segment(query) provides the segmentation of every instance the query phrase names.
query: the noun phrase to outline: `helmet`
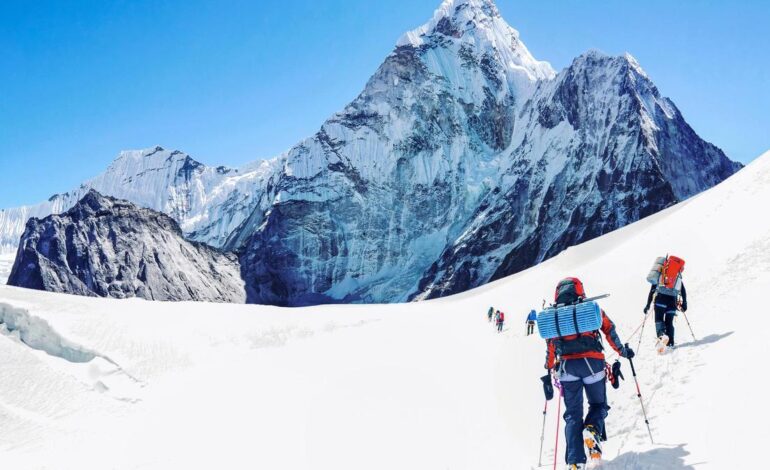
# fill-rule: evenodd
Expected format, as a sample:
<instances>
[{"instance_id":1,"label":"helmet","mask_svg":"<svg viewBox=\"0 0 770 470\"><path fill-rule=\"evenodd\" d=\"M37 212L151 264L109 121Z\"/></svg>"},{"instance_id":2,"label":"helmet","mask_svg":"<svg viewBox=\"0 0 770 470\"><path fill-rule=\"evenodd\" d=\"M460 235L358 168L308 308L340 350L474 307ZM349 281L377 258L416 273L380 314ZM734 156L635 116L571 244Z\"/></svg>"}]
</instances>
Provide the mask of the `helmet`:
<instances>
[{"instance_id":1,"label":"helmet","mask_svg":"<svg viewBox=\"0 0 770 470\"><path fill-rule=\"evenodd\" d=\"M578 278L572 277L568 277L559 282L555 290L554 300L556 304L570 304L578 302L586 297L584 288L582 283Z\"/></svg>"}]
</instances>

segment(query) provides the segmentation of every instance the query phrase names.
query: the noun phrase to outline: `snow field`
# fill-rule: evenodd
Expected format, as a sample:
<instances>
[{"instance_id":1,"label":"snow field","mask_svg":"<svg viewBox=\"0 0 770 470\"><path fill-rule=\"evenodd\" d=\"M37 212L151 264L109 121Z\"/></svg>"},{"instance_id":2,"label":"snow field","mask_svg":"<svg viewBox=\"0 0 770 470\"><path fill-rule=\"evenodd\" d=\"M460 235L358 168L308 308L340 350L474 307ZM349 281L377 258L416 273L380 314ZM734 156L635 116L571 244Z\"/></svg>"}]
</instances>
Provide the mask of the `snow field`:
<instances>
[{"instance_id":1,"label":"snow field","mask_svg":"<svg viewBox=\"0 0 770 470\"><path fill-rule=\"evenodd\" d=\"M694 469L753 468L767 436L768 409L748 383L762 389L766 380L758 370L765 359L768 318L757 306L770 281L770 219L752 216L755 207L770 202L770 154L765 155L725 183L667 211L572 249L528 271L454 297L420 303L384 306L327 306L288 311L271 307L94 299L0 287L0 302L32 325L48 325L47 338L91 352L98 358L80 365L27 344L19 330L4 322L0 345L0 460L13 469L311 468L316 469L525 469L537 466L543 398L539 377L544 374L544 342L536 337L524 338L524 316L551 296L556 282L566 276L582 277L589 295L612 294L600 303L617 325L621 339L636 347L639 336L629 336L641 323L648 287L644 279L655 257L668 252L685 258L690 321L699 340L693 341L683 317L677 321L677 349L664 357L655 355L652 317L647 323L635 363L656 444L650 445L628 363L622 360L626 380L618 391L607 388L611 409L605 451L608 469ZM551 463L557 402L550 401L543 461ZM485 319L490 305L505 311L508 322L501 335ZM557 461L563 463L563 439Z\"/></svg>"}]
</instances>

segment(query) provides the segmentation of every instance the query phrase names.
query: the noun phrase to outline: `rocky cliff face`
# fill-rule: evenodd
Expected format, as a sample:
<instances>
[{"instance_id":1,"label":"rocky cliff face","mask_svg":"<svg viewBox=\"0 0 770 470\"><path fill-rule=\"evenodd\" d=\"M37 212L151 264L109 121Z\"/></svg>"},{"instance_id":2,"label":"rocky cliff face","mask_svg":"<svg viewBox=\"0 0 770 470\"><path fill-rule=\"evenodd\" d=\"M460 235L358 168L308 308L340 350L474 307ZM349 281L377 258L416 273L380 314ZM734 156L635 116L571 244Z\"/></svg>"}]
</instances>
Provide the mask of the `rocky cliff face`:
<instances>
[{"instance_id":1,"label":"rocky cliff face","mask_svg":"<svg viewBox=\"0 0 770 470\"><path fill-rule=\"evenodd\" d=\"M355 100L323 124L318 132L280 157L239 170L205 168L182 153L156 150L120 158L99 181L86 184L172 215L191 238L238 252L249 302L283 305L303 305L328 302L394 302L437 297L460 292L531 266L567 248L640 219L717 184L741 168L717 148L699 138L669 99L663 97L632 56L611 57L591 50L558 74L546 63L534 59L515 30L504 21L492 0L445 0L428 23L404 35Z\"/></svg>"},{"instance_id":2,"label":"rocky cliff face","mask_svg":"<svg viewBox=\"0 0 770 470\"><path fill-rule=\"evenodd\" d=\"M30 219L23 234L8 284L21 287L82 295L120 298L139 297L150 300L173 301L204 301L241 303L246 299L236 258L201 243L185 241L177 223L167 215L139 207L127 202L103 196L92 189L68 212L43 219Z\"/></svg>"}]
</instances>

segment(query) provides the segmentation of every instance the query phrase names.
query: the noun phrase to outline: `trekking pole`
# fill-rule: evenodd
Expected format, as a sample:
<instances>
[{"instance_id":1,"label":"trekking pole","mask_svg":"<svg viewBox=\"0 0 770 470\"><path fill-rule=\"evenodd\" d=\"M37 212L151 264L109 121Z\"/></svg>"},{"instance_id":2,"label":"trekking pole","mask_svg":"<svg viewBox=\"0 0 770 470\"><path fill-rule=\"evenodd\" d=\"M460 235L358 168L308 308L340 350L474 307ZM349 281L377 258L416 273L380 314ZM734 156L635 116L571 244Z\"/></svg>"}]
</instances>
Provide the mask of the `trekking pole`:
<instances>
[{"instance_id":1,"label":"trekking pole","mask_svg":"<svg viewBox=\"0 0 770 470\"><path fill-rule=\"evenodd\" d=\"M636 351L640 351L642 341L643 337L644 328L646 324L647 318L649 317L649 313L647 313L646 315L645 313L645 318L642 324L640 336L638 343L638 345Z\"/></svg>"},{"instance_id":2,"label":"trekking pole","mask_svg":"<svg viewBox=\"0 0 770 470\"><path fill-rule=\"evenodd\" d=\"M541 439L539 459L538 467L542 467L542 454L544 442L544 434L546 421L548 401L546 398L543 413L543 421L541 433Z\"/></svg>"},{"instance_id":3,"label":"trekking pole","mask_svg":"<svg viewBox=\"0 0 770 470\"><path fill-rule=\"evenodd\" d=\"M644 418L652 445L654 442L651 431L649 423L643 401L638 380L633 361L631 358L628 358L632 370L632 374L634 378L637 390L637 396L638 396L643 413ZM629 344L626 344L626 348L628 348Z\"/></svg>"},{"instance_id":4,"label":"trekking pole","mask_svg":"<svg viewBox=\"0 0 770 470\"><path fill-rule=\"evenodd\" d=\"M560 416L561 404L563 396L563 391L561 383L557 380L554 380L556 386L560 392L559 397L559 401L557 411L557 421L556 438L554 450L554 462L553 469L556 470L557 467L558 449L560 426L561 417Z\"/></svg>"},{"instance_id":5,"label":"trekking pole","mask_svg":"<svg viewBox=\"0 0 770 470\"><path fill-rule=\"evenodd\" d=\"M695 335L691 326L688 318L686 314L686 312L682 311L692 335L694 341L698 341Z\"/></svg>"}]
</instances>

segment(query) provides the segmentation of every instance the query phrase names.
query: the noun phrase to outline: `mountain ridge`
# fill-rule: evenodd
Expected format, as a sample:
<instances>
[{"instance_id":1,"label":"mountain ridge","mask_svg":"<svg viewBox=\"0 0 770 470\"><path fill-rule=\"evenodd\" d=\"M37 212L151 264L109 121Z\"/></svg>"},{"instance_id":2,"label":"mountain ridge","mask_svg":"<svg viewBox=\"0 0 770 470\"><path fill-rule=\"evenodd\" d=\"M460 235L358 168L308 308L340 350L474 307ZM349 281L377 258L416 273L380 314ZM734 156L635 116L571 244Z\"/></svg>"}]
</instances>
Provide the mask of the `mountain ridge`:
<instances>
[{"instance_id":1,"label":"mountain ridge","mask_svg":"<svg viewBox=\"0 0 770 470\"><path fill-rule=\"evenodd\" d=\"M645 217L717 184L741 167L694 133L671 101L663 97L631 54L613 57L591 49L557 74L549 65L534 58L491 0L446 0L427 23L402 37L356 98L322 125L318 132L280 156L260 164L252 173L219 175L211 167L198 166L174 154L176 166L165 167L166 188L143 173L140 180L154 181L135 196L129 187L117 196L146 200L155 209L174 214L190 238L238 252L250 302L295 305L336 302L395 302L453 294L529 267L572 246Z\"/></svg>"}]
</instances>

